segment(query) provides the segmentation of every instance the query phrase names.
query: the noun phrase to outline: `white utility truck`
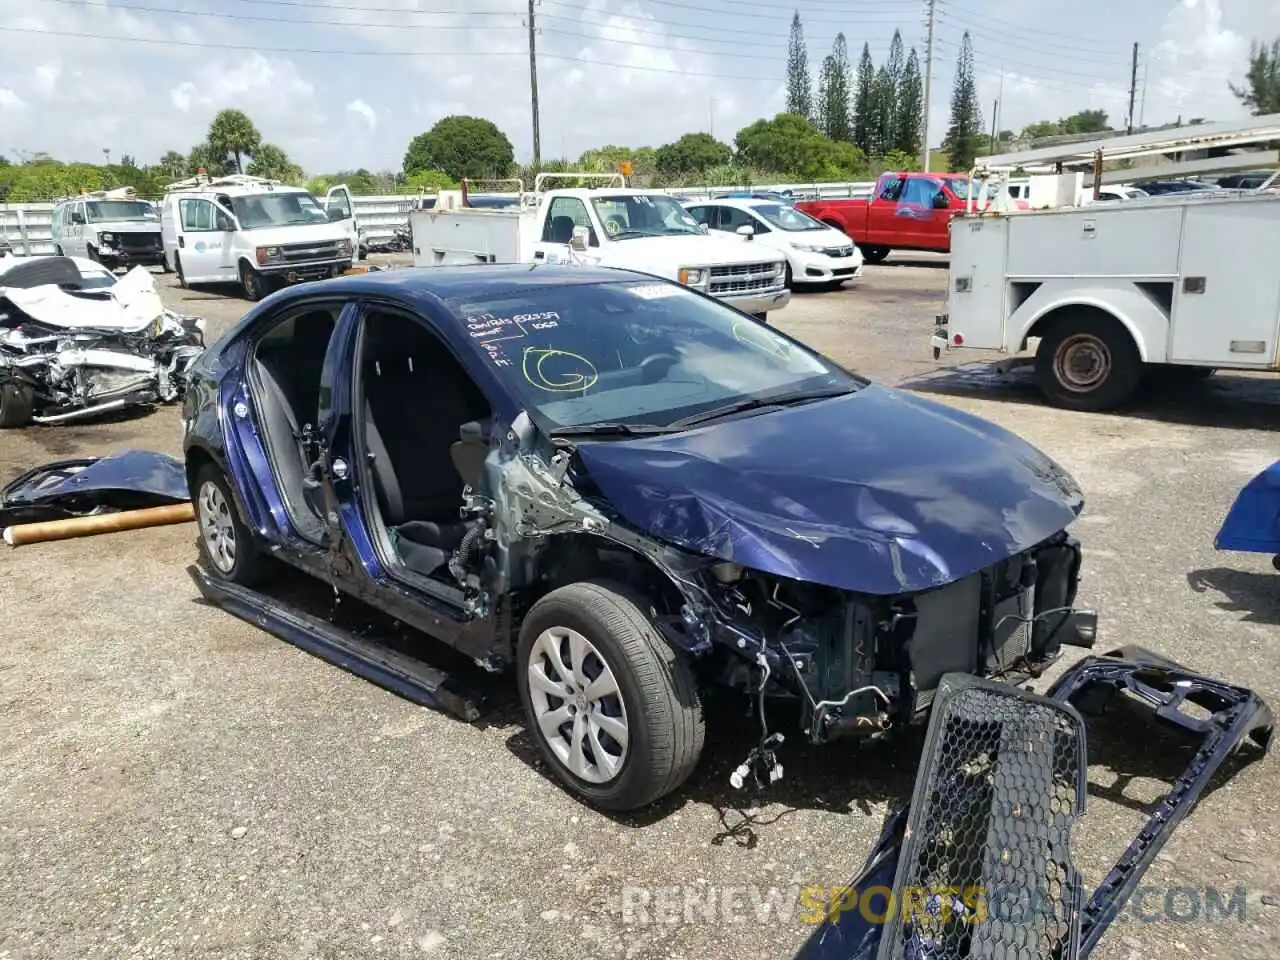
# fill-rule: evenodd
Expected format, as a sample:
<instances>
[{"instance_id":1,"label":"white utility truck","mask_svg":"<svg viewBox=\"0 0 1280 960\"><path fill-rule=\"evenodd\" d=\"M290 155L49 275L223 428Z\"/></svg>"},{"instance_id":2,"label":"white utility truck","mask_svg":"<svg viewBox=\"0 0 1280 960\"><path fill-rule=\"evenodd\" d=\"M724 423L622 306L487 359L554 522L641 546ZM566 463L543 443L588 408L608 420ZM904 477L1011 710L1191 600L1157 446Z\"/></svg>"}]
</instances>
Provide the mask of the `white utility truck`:
<instances>
[{"instance_id":1,"label":"white utility truck","mask_svg":"<svg viewBox=\"0 0 1280 960\"><path fill-rule=\"evenodd\" d=\"M329 189L324 206L305 188L290 186L274 180L239 174L212 178L202 173L193 178L166 186L161 206L160 223L166 271L176 271L182 285L213 283L238 283L245 297L254 302L269 292L273 286L340 275L354 265L360 243L350 190L344 185Z\"/></svg>"},{"instance_id":2,"label":"white utility truck","mask_svg":"<svg viewBox=\"0 0 1280 960\"><path fill-rule=\"evenodd\" d=\"M943 350L994 350L1008 355L999 368L1034 363L1037 385L1055 405L1080 410L1109 410L1127 401L1149 370L1183 378L1208 375L1216 369L1280 371L1280 271L1270 268L1280 257L1280 192L1266 189L1188 193L1182 198L1132 198L1116 204L1086 204L1038 210L972 212L953 220L946 313L937 317L932 343L935 360ZM1093 163L1093 191L1106 182L1138 179L1133 168L1103 173L1103 161L1280 139L1280 115L1253 118L1248 124L1212 124L1073 145L1071 155L1049 148L980 159L973 175L980 181L1035 164ZM1270 151L1153 167L1171 177L1279 157Z\"/></svg>"},{"instance_id":3,"label":"white utility truck","mask_svg":"<svg viewBox=\"0 0 1280 960\"><path fill-rule=\"evenodd\" d=\"M789 303L791 294L785 283L786 263L779 253L756 243L746 227L740 237L708 235L677 199L660 191L629 188L620 174L539 174L532 194L525 193L521 183L515 201L508 207L472 207L463 193L444 191L433 209L414 210L410 215L415 267L486 263L577 263L633 269L682 283L762 319ZM544 189L545 184L555 179L608 180L603 187Z\"/></svg>"}]
</instances>

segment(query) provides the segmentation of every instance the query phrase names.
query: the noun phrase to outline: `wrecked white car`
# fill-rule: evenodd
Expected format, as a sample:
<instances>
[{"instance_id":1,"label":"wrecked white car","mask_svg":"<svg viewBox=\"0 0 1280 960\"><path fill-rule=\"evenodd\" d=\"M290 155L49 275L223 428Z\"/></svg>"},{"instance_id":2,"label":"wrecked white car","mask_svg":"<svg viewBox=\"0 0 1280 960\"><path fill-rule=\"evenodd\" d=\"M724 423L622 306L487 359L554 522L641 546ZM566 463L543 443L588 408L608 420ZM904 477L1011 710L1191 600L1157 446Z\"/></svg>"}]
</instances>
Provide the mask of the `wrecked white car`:
<instances>
[{"instance_id":1,"label":"wrecked white car","mask_svg":"<svg viewBox=\"0 0 1280 960\"><path fill-rule=\"evenodd\" d=\"M138 266L119 279L100 264L79 257L0 257L0 428L19 428L34 423L54 423L180 399L185 389L187 367L204 349L204 319L174 313L163 306L149 270Z\"/></svg>"}]
</instances>

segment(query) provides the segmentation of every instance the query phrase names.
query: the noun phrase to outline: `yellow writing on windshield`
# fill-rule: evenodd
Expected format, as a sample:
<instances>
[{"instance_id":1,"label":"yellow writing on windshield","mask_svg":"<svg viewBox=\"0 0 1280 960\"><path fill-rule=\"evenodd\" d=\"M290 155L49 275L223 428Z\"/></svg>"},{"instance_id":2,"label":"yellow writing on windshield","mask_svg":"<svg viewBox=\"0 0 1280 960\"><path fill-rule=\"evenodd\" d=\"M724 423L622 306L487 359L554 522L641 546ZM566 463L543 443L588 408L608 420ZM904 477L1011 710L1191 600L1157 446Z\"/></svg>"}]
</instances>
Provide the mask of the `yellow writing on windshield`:
<instances>
[{"instance_id":1,"label":"yellow writing on windshield","mask_svg":"<svg viewBox=\"0 0 1280 960\"><path fill-rule=\"evenodd\" d=\"M573 352L552 348L528 347L523 351L522 368L526 380L536 388L551 392L582 392L591 388L599 379L597 370L587 358Z\"/></svg>"},{"instance_id":2,"label":"yellow writing on windshield","mask_svg":"<svg viewBox=\"0 0 1280 960\"><path fill-rule=\"evenodd\" d=\"M735 339L742 344L764 353L784 359L788 357L788 344L771 336L760 329L757 325L746 319L735 320L731 329Z\"/></svg>"}]
</instances>

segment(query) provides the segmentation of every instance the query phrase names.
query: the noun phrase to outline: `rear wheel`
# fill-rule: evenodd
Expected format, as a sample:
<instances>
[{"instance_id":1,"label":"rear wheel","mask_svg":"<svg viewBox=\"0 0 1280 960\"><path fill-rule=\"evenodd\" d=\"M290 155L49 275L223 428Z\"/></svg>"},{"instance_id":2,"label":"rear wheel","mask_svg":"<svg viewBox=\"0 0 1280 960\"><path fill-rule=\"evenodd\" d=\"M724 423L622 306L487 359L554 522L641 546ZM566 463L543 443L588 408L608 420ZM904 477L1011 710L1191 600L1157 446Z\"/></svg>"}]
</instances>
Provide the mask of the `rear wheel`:
<instances>
[{"instance_id":1,"label":"rear wheel","mask_svg":"<svg viewBox=\"0 0 1280 960\"><path fill-rule=\"evenodd\" d=\"M860 246L863 256L864 262L870 264L878 264L883 262L887 257L891 251L889 247L881 246Z\"/></svg>"},{"instance_id":2,"label":"rear wheel","mask_svg":"<svg viewBox=\"0 0 1280 960\"><path fill-rule=\"evenodd\" d=\"M239 517L226 475L215 464L206 464L197 473L192 492L199 532L199 552L207 568L216 578L246 586L261 582L269 572L270 559L259 550L250 532Z\"/></svg>"},{"instance_id":3,"label":"rear wheel","mask_svg":"<svg viewBox=\"0 0 1280 960\"><path fill-rule=\"evenodd\" d=\"M1036 378L1041 391L1057 406L1084 411L1100 411L1113 409L1127 401L1137 388L1143 373L1141 357L1128 331L1116 320L1106 315L1092 312L1076 312L1060 315L1042 336L1035 358Z\"/></svg>"},{"instance_id":4,"label":"rear wheel","mask_svg":"<svg viewBox=\"0 0 1280 960\"><path fill-rule=\"evenodd\" d=\"M191 289L185 275L179 253L175 252L174 257L175 270L179 284L183 289Z\"/></svg>"},{"instance_id":5,"label":"rear wheel","mask_svg":"<svg viewBox=\"0 0 1280 960\"><path fill-rule=\"evenodd\" d=\"M530 733L557 779L582 800L601 809L620 811L642 808L679 787L696 767L706 735L697 688L689 664L663 640L645 610L649 605L620 584L590 581L561 586L536 602L523 622L517 656L519 689Z\"/></svg>"}]
</instances>

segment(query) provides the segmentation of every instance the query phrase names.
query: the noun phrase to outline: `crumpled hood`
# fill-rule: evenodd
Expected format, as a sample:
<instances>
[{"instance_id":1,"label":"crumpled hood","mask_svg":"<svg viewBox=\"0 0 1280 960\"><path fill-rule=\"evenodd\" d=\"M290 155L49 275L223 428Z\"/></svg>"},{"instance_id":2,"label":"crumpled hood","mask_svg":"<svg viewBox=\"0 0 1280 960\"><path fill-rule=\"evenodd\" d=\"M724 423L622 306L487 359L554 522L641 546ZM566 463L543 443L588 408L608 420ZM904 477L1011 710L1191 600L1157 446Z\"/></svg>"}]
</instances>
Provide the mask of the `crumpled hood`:
<instances>
[{"instance_id":1,"label":"crumpled hood","mask_svg":"<svg viewBox=\"0 0 1280 960\"><path fill-rule=\"evenodd\" d=\"M918 591L960 579L1039 543L1072 523L1084 505L1076 482L1051 459L1015 435L978 417L889 388L873 385L847 396L720 423L679 434L617 442L583 442L577 448L584 467L626 522L672 545L785 577L876 595Z\"/></svg>"}]
</instances>

